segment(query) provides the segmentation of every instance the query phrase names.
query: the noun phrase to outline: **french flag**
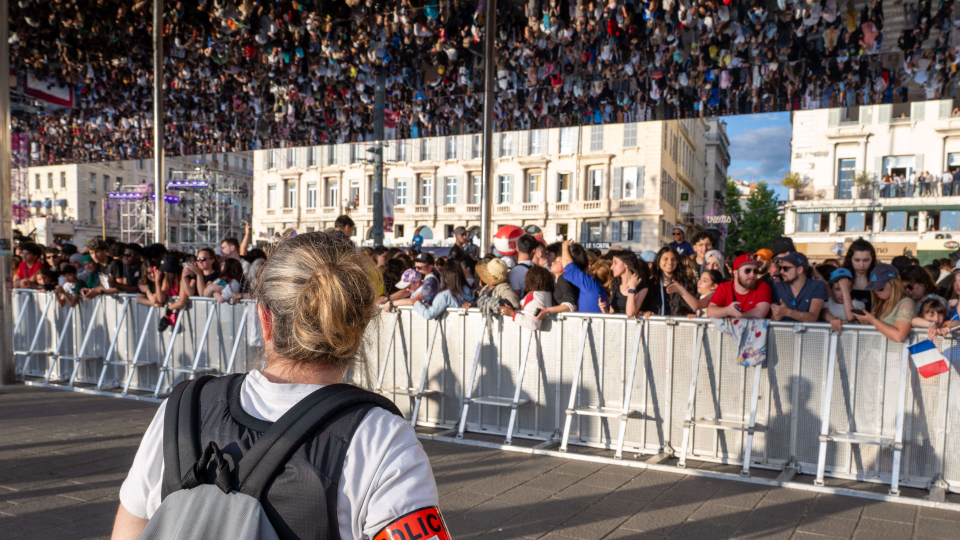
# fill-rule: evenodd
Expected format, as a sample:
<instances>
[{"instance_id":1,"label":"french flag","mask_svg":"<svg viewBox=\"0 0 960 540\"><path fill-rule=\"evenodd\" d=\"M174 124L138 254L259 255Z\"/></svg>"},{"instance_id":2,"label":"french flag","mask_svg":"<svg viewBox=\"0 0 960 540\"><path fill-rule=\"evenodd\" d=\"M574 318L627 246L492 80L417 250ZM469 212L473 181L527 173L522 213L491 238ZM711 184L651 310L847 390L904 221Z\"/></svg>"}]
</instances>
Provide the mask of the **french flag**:
<instances>
[{"instance_id":1,"label":"french flag","mask_svg":"<svg viewBox=\"0 0 960 540\"><path fill-rule=\"evenodd\" d=\"M925 378L929 378L949 371L949 366L945 358L931 340L925 340L908 347L910 353L913 361L917 368L920 375Z\"/></svg>"}]
</instances>

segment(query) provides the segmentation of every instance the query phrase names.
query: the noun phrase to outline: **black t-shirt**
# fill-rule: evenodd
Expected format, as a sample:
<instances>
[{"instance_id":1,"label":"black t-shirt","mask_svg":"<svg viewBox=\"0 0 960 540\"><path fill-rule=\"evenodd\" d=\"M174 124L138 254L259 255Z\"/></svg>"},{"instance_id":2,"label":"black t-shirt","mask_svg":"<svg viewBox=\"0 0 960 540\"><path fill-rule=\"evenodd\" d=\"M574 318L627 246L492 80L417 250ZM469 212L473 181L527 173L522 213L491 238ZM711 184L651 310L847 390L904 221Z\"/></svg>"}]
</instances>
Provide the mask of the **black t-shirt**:
<instances>
[{"instance_id":1,"label":"black t-shirt","mask_svg":"<svg viewBox=\"0 0 960 540\"><path fill-rule=\"evenodd\" d=\"M124 276L124 266L122 262L118 259L111 259L107 265L107 269L106 273L113 278L118 279Z\"/></svg>"},{"instance_id":2,"label":"black t-shirt","mask_svg":"<svg viewBox=\"0 0 960 540\"><path fill-rule=\"evenodd\" d=\"M615 313L622 314L626 314L627 297L621 293L620 286L614 288L613 293L610 299L610 305L613 309ZM637 294L648 288L646 284L640 284L634 289Z\"/></svg>"},{"instance_id":3,"label":"black t-shirt","mask_svg":"<svg viewBox=\"0 0 960 540\"><path fill-rule=\"evenodd\" d=\"M562 276L557 279L555 286L554 295L554 305L559 305L563 303L570 303L577 307L579 299L579 288L573 285Z\"/></svg>"},{"instance_id":4,"label":"black t-shirt","mask_svg":"<svg viewBox=\"0 0 960 540\"><path fill-rule=\"evenodd\" d=\"M140 263L135 265L123 265L124 278L126 279L126 284L129 286L138 286L140 281L141 267Z\"/></svg>"}]
</instances>

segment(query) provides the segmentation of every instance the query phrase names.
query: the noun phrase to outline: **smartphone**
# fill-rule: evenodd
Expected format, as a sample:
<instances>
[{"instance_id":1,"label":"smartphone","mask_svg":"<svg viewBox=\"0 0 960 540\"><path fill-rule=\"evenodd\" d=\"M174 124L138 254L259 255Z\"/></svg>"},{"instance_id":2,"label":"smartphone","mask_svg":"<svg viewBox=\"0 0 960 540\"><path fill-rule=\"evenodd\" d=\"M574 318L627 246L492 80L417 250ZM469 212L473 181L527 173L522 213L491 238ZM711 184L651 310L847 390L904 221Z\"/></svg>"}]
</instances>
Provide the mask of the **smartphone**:
<instances>
[{"instance_id":1,"label":"smartphone","mask_svg":"<svg viewBox=\"0 0 960 540\"><path fill-rule=\"evenodd\" d=\"M859 316L864 316L865 314L864 310L860 309L856 309L852 310L852 313Z\"/></svg>"},{"instance_id":2,"label":"smartphone","mask_svg":"<svg viewBox=\"0 0 960 540\"><path fill-rule=\"evenodd\" d=\"M541 308L537 307L533 315L535 317L537 317L543 310L543 308Z\"/></svg>"}]
</instances>

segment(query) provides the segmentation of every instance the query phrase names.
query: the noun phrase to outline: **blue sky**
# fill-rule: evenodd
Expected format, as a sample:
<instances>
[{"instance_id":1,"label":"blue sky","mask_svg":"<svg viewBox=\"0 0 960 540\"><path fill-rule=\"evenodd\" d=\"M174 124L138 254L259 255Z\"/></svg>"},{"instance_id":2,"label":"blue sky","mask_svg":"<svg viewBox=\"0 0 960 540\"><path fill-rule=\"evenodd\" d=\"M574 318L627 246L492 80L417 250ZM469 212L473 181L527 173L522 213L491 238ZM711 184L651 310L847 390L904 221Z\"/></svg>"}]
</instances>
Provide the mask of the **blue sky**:
<instances>
[{"instance_id":1,"label":"blue sky","mask_svg":"<svg viewBox=\"0 0 960 540\"><path fill-rule=\"evenodd\" d=\"M786 199L789 192L779 184L785 173L789 171L791 150L790 145L792 130L789 112L751 115L741 115L722 118L727 122L727 134L730 140L730 148L731 164L728 170L733 179L755 182L764 181L776 190L781 199Z\"/></svg>"}]
</instances>

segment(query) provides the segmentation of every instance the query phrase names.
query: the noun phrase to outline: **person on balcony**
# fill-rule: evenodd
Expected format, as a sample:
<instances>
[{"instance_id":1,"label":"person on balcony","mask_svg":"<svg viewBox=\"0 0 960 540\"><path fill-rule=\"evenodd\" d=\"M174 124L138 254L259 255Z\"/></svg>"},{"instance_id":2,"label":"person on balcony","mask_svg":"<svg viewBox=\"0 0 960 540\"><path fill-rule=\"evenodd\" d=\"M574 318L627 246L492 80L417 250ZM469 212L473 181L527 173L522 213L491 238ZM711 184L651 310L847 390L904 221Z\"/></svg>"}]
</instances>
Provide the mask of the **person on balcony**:
<instances>
[{"instance_id":1,"label":"person on balcony","mask_svg":"<svg viewBox=\"0 0 960 540\"><path fill-rule=\"evenodd\" d=\"M940 181L942 190L942 196L951 196L953 191L953 175L951 171L946 170L942 173Z\"/></svg>"}]
</instances>

